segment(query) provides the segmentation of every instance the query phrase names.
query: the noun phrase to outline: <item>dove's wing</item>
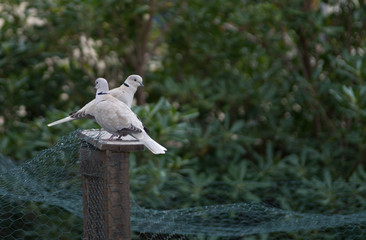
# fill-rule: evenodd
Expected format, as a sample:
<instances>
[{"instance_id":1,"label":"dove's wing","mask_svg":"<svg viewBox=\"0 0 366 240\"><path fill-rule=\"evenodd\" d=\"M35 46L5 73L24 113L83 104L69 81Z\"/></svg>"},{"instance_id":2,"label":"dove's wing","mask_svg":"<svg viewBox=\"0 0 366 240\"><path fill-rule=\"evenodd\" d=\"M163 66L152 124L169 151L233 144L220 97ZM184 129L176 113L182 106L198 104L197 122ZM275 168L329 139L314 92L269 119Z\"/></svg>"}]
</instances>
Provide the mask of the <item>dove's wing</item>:
<instances>
[{"instance_id":1,"label":"dove's wing","mask_svg":"<svg viewBox=\"0 0 366 240\"><path fill-rule=\"evenodd\" d=\"M123 104L118 104L122 106L119 107L120 111L118 111L119 114L123 115L123 117L126 121L128 126L129 134L144 143L144 144L149 150L155 154L164 154L167 150L166 148L162 146L150 137L146 131L144 130L146 129L141 121L135 113L128 107L126 105L122 107ZM122 120L122 115L121 117Z\"/></svg>"},{"instance_id":2,"label":"dove's wing","mask_svg":"<svg viewBox=\"0 0 366 240\"><path fill-rule=\"evenodd\" d=\"M94 119L93 113L94 111L94 106L95 100L92 100L81 109L77 111L70 113L69 116L51 123L47 125L49 127L66 122L78 119L86 119L84 118L90 119Z\"/></svg>"},{"instance_id":3,"label":"dove's wing","mask_svg":"<svg viewBox=\"0 0 366 240\"><path fill-rule=\"evenodd\" d=\"M95 100L94 98L92 101L91 101L87 104L81 109L77 111L70 113L69 116L75 119L84 119L82 118L94 119L93 112L94 112Z\"/></svg>"},{"instance_id":4,"label":"dove's wing","mask_svg":"<svg viewBox=\"0 0 366 240\"><path fill-rule=\"evenodd\" d=\"M107 131L112 134L124 135L129 134L144 143L144 144L149 150L155 154L165 154L166 149L151 138L149 136L145 131L142 122L138 118L134 112L125 104L121 102L112 96L109 95L104 97L102 101L98 102L95 106L94 113L95 118L97 122L101 127Z\"/></svg>"}]
</instances>

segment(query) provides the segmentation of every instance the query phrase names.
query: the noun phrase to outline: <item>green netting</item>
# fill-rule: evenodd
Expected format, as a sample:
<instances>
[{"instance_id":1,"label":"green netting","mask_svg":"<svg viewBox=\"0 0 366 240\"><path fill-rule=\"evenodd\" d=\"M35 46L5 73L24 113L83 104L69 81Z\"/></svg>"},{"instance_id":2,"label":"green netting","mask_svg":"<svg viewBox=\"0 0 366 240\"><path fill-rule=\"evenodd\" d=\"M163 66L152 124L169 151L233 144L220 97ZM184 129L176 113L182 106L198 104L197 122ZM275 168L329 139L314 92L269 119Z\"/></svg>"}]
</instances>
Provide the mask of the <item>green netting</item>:
<instances>
[{"instance_id":1,"label":"green netting","mask_svg":"<svg viewBox=\"0 0 366 240\"><path fill-rule=\"evenodd\" d=\"M151 183L153 178L147 174L139 175L131 165L131 225L133 238L148 239L366 239L366 204L363 200L366 193L366 188L362 182L348 182L340 181L330 182L323 186L326 197L317 195L319 191L314 190L320 186L312 181L249 182L241 188L234 184L220 182L199 185L187 176L180 180L174 175L163 178L158 182ZM34 158L17 165L6 157L0 155L0 239L81 239L83 232L83 217L81 183L78 161L78 151L81 143L76 131L61 138L54 147L42 151ZM233 193L245 200L241 202L230 200ZM154 186L159 186L159 193L154 193ZM148 194L145 187L153 188ZM198 186L200 190L199 196L196 195ZM131 155L131 161L136 161L135 157ZM310 195L314 201L308 201ZM255 200L254 195L260 198Z\"/></svg>"}]
</instances>

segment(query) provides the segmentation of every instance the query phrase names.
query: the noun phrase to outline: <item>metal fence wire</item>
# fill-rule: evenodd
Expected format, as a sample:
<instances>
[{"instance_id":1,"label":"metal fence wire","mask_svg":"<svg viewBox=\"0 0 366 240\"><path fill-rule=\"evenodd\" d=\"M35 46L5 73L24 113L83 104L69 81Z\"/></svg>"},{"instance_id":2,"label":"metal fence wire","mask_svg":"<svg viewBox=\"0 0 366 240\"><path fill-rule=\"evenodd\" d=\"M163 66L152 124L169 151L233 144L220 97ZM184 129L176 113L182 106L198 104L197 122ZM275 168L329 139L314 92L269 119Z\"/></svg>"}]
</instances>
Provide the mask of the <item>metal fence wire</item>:
<instances>
[{"instance_id":1,"label":"metal fence wire","mask_svg":"<svg viewBox=\"0 0 366 240\"><path fill-rule=\"evenodd\" d=\"M324 189L324 196L313 195L313 201L304 200L304 195L311 196L315 193L316 184L308 181L292 181L248 183L252 194L260 197L259 201L249 200L237 202L228 202L229 195L234 193L248 199L247 188L240 189L234 184L219 182L201 186L202 195L196 199L197 184L188 177L178 182L174 175L160 180L147 174L143 176L134 174L129 175L129 153L108 149L102 149L98 142L91 144L77 136L78 131L62 137L55 146L39 153L35 158L16 164L4 156L0 156L0 239L121 239L125 238L142 239L366 239L366 204L363 200L366 193L365 183L361 182L331 181Z\"/></svg>"}]
</instances>

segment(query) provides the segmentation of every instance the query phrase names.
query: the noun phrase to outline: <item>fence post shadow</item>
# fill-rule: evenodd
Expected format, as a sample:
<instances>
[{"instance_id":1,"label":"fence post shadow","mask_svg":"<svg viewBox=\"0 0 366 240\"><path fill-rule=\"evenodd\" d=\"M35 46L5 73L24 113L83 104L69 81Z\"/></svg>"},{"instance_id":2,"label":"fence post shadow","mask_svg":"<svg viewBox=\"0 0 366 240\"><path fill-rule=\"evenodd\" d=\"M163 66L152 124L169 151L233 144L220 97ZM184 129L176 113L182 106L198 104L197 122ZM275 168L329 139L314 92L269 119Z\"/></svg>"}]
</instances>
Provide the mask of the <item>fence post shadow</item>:
<instances>
[{"instance_id":1,"label":"fence post shadow","mask_svg":"<svg viewBox=\"0 0 366 240\"><path fill-rule=\"evenodd\" d=\"M83 208L83 229L84 227L83 239L103 239L124 240L131 239L130 210L130 204L129 167L129 156L131 152L144 150L144 145L140 142L129 136L124 137L122 141L113 141L103 140L108 133L98 130L84 130L78 134L82 140L79 153L80 167L80 171L82 178Z\"/></svg>"}]
</instances>

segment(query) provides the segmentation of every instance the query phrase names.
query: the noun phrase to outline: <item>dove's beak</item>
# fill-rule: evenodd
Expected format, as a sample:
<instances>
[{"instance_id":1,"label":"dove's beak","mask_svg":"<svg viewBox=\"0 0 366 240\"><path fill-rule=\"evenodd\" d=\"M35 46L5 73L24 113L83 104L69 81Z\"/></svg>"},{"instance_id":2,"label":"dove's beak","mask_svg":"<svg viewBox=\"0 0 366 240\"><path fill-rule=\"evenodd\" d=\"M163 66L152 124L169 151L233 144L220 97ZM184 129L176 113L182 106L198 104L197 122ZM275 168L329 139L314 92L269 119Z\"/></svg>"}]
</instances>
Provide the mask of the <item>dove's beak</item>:
<instances>
[{"instance_id":1,"label":"dove's beak","mask_svg":"<svg viewBox=\"0 0 366 240\"><path fill-rule=\"evenodd\" d=\"M145 87L144 86L141 82L140 85L141 87Z\"/></svg>"}]
</instances>

